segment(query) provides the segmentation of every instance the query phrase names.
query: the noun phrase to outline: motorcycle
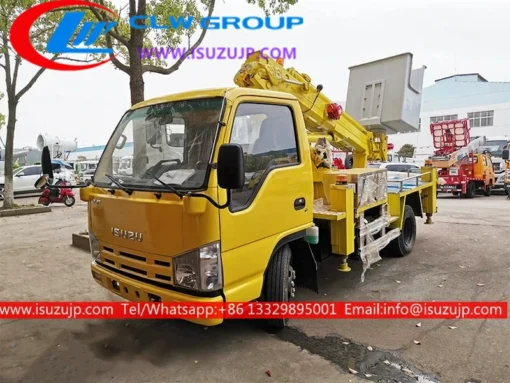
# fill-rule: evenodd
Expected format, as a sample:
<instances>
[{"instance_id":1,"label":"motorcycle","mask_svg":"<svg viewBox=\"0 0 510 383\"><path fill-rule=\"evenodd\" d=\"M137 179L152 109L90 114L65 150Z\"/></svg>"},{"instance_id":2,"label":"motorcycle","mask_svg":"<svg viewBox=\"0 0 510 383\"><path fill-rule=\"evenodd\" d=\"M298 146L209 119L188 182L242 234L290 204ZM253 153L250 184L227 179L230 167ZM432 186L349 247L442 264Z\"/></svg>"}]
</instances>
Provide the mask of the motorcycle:
<instances>
[{"instance_id":1,"label":"motorcycle","mask_svg":"<svg viewBox=\"0 0 510 383\"><path fill-rule=\"evenodd\" d=\"M44 206L47 206L51 203L64 203L68 207L72 207L75 203L75 197L73 192L71 188L50 189L47 185L43 190L38 202ZM54 186L67 186L71 184L66 181L59 180Z\"/></svg>"}]
</instances>

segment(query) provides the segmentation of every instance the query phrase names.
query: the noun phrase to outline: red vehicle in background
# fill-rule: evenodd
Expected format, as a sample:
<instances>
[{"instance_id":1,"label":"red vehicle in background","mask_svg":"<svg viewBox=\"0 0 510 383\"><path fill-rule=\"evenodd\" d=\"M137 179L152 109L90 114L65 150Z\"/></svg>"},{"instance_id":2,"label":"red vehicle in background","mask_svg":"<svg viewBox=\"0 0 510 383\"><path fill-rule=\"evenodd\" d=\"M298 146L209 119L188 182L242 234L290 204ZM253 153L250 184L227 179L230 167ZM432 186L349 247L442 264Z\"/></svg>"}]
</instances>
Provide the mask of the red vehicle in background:
<instances>
[{"instance_id":1,"label":"red vehicle in background","mask_svg":"<svg viewBox=\"0 0 510 383\"><path fill-rule=\"evenodd\" d=\"M495 182L495 175L489 153L478 153L477 149L485 143L485 137L481 137L471 141L469 130L469 119L456 120L438 122L430 124L430 129L436 150L431 158L432 163L438 170L438 192L450 193L468 198L473 198L476 192L481 192L486 196L490 196L492 188Z\"/></svg>"},{"instance_id":2,"label":"red vehicle in background","mask_svg":"<svg viewBox=\"0 0 510 383\"><path fill-rule=\"evenodd\" d=\"M49 187L45 187L43 190L38 202L44 206L48 206L52 203L64 203L68 207L72 207L75 203L75 197L73 192L71 188L66 188L50 189ZM60 180L54 186L67 186L71 185L69 182Z\"/></svg>"}]
</instances>

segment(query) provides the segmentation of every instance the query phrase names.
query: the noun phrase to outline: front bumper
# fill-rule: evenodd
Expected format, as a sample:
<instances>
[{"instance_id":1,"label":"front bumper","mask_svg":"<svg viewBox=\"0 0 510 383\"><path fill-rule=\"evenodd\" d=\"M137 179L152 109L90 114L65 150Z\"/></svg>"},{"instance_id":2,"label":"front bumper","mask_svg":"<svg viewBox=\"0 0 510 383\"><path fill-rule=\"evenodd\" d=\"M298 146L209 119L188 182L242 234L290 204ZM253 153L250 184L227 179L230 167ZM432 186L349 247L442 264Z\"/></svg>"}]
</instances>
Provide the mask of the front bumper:
<instances>
[{"instance_id":1,"label":"front bumper","mask_svg":"<svg viewBox=\"0 0 510 383\"><path fill-rule=\"evenodd\" d=\"M96 282L109 291L129 301L133 301L146 302L151 301L150 295L159 297L162 302L186 302L209 303L221 303L224 301L222 296L212 297L197 297L157 287L122 276L105 269L92 262L91 267L92 275ZM206 326L213 326L221 324L224 319L186 319L187 321ZM118 289L113 287L113 281L118 282Z\"/></svg>"}]
</instances>

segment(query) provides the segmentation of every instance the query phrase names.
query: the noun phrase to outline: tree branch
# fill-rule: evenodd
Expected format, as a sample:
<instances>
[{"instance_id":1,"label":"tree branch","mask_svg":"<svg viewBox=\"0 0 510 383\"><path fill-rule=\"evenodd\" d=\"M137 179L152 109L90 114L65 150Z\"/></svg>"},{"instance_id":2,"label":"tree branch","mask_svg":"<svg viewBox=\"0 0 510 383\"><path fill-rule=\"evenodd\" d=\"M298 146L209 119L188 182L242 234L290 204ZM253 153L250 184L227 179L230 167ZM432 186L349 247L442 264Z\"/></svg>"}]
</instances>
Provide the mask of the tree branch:
<instances>
[{"instance_id":1,"label":"tree branch","mask_svg":"<svg viewBox=\"0 0 510 383\"><path fill-rule=\"evenodd\" d=\"M130 75L130 67L124 64L112 53L110 53L109 56L113 64L119 69L125 73L129 75ZM112 41L110 36L106 34L107 47L111 49L112 49Z\"/></svg>"},{"instance_id":2,"label":"tree branch","mask_svg":"<svg viewBox=\"0 0 510 383\"><path fill-rule=\"evenodd\" d=\"M16 88L18 73L19 67L21 63L21 57L18 55L16 55L15 58L15 64L13 76L12 80L12 84L13 92L17 91L16 90Z\"/></svg>"},{"instance_id":3,"label":"tree branch","mask_svg":"<svg viewBox=\"0 0 510 383\"><path fill-rule=\"evenodd\" d=\"M11 66L10 60L9 47L8 43L9 44L7 36L4 32L2 35L2 41L4 49L5 63L4 70L5 68L6 76L6 81L8 97L10 100L12 95L16 92L12 88Z\"/></svg>"},{"instance_id":4,"label":"tree branch","mask_svg":"<svg viewBox=\"0 0 510 383\"><path fill-rule=\"evenodd\" d=\"M201 33L199 38L192 47L187 50L172 66L168 68L164 68L149 64L143 65L142 69L142 73L150 72L155 73L163 74L167 75L172 73L179 69L180 66L189 55L198 47L199 47L205 37L208 28L204 28ZM210 18L214 10L215 4L215 0L211 0L209 5L208 16L206 17ZM207 26L209 25L209 21L206 22Z\"/></svg>"},{"instance_id":5,"label":"tree branch","mask_svg":"<svg viewBox=\"0 0 510 383\"><path fill-rule=\"evenodd\" d=\"M31 88L46 69L47 68L41 67L36 73L24 88L20 90L16 96L16 101L20 101L18 100ZM51 61L55 61L57 59L58 55L58 53L51 58Z\"/></svg>"},{"instance_id":6,"label":"tree branch","mask_svg":"<svg viewBox=\"0 0 510 383\"><path fill-rule=\"evenodd\" d=\"M56 60L53 61L62 60L75 62L88 63L95 61L93 60L95 59L85 60L77 59L66 57L60 56L54 59Z\"/></svg>"},{"instance_id":7,"label":"tree branch","mask_svg":"<svg viewBox=\"0 0 510 383\"><path fill-rule=\"evenodd\" d=\"M31 40L39 37L45 33L50 31L56 28L56 26L52 26L41 30L37 33L31 36L30 37Z\"/></svg>"},{"instance_id":8,"label":"tree branch","mask_svg":"<svg viewBox=\"0 0 510 383\"><path fill-rule=\"evenodd\" d=\"M114 29L115 30L110 30L106 35L110 35L121 43L125 46L127 47L129 42L128 43L128 39L124 38L118 31L117 25ZM101 16L101 12L96 9L97 8L89 7L90 11L94 14L99 21L101 21L106 22L111 21L108 17L108 16L103 17ZM120 15L119 14L119 19L117 20L117 24L118 23L120 19Z\"/></svg>"}]
</instances>

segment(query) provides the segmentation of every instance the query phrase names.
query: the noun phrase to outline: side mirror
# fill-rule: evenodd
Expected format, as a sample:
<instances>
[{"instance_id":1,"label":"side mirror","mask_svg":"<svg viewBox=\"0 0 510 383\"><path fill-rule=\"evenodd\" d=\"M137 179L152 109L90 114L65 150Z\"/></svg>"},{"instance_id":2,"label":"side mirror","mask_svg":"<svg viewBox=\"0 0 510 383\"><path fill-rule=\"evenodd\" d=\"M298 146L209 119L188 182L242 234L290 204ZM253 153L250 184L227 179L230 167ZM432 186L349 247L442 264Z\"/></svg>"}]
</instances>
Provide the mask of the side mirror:
<instances>
[{"instance_id":1,"label":"side mirror","mask_svg":"<svg viewBox=\"0 0 510 383\"><path fill-rule=\"evenodd\" d=\"M128 138L124 135L121 135L121 136L116 146L116 149L122 149L124 146L127 139Z\"/></svg>"},{"instance_id":2,"label":"side mirror","mask_svg":"<svg viewBox=\"0 0 510 383\"><path fill-rule=\"evenodd\" d=\"M16 177L20 177L25 175L24 172L20 172L16 174Z\"/></svg>"},{"instance_id":3,"label":"side mirror","mask_svg":"<svg viewBox=\"0 0 510 383\"><path fill-rule=\"evenodd\" d=\"M49 179L53 179L53 166L52 168L51 158L48 146L45 146L42 151L41 159L42 173L45 175L47 175Z\"/></svg>"},{"instance_id":4,"label":"side mirror","mask_svg":"<svg viewBox=\"0 0 510 383\"><path fill-rule=\"evenodd\" d=\"M242 188L245 182L244 161L243 148L237 144L223 144L219 150L218 161L217 165L218 183L220 187L229 190Z\"/></svg>"},{"instance_id":5,"label":"side mirror","mask_svg":"<svg viewBox=\"0 0 510 383\"><path fill-rule=\"evenodd\" d=\"M48 183L48 179L49 179L48 175L43 175L35 182L34 187L37 189L41 189Z\"/></svg>"},{"instance_id":6,"label":"side mirror","mask_svg":"<svg viewBox=\"0 0 510 383\"><path fill-rule=\"evenodd\" d=\"M509 149L504 149L502 152L502 159L505 160L509 160L510 158Z\"/></svg>"}]
</instances>

